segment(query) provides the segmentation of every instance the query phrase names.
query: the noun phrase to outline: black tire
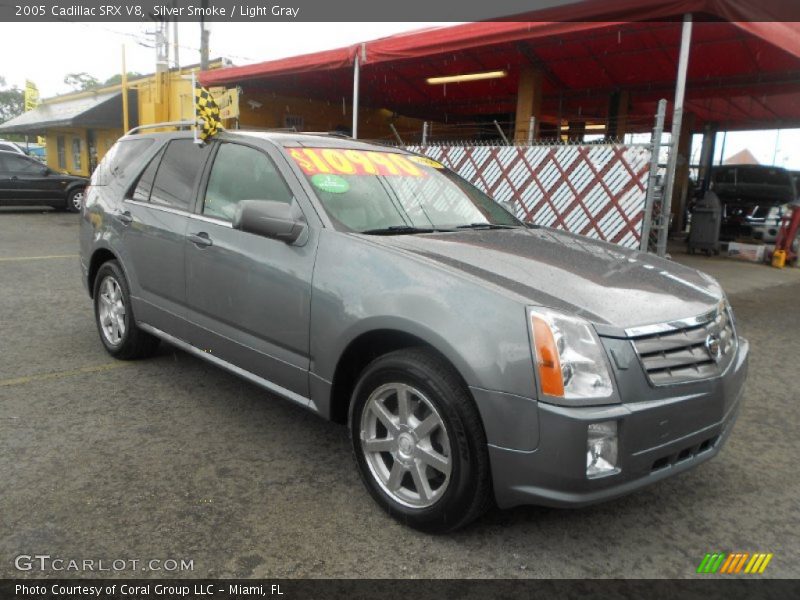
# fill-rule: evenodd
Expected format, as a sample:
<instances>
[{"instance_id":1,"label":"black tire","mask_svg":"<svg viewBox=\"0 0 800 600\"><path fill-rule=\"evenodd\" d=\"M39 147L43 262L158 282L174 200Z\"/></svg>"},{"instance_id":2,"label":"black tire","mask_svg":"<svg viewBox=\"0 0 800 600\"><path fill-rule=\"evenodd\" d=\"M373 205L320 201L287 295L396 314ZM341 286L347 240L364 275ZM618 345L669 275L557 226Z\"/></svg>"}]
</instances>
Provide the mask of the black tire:
<instances>
[{"instance_id":1,"label":"black tire","mask_svg":"<svg viewBox=\"0 0 800 600\"><path fill-rule=\"evenodd\" d=\"M76 213L81 211L82 203L85 198L85 188L75 188L67 194L65 209L66 211Z\"/></svg>"},{"instance_id":2,"label":"black tire","mask_svg":"<svg viewBox=\"0 0 800 600\"><path fill-rule=\"evenodd\" d=\"M492 504L492 488L486 438L478 411L466 387L454 369L438 355L424 348L413 348L393 352L380 357L367 366L360 376L352 397L349 419L352 446L356 463L362 479L369 492L382 508L397 520L413 528L432 533L448 532L464 526L483 514ZM445 431L447 446L434 448L449 457L449 478L418 459L421 445L430 441L422 441L401 457L399 442L394 450L374 451L368 460L363 440L373 434L365 424L364 419L377 423L380 419L375 412L364 414L370 398L397 384L424 394L427 404L412 392L410 404L424 418L435 413L440 424L436 434L428 434L429 440ZM393 468L395 462L406 464L424 464L422 473L432 474L433 481L445 479L438 491L441 495L429 506L410 506L387 490L392 482L381 482L374 469L381 470L384 475ZM400 493L414 493L406 490L418 487L411 468L403 472ZM415 412L405 421L421 424ZM389 438L393 435L386 428L384 434ZM390 390L386 402L392 403ZM394 438L401 438L403 433L395 433ZM383 466L376 466L376 460L381 460ZM429 492L434 486L425 486Z\"/></svg>"},{"instance_id":3,"label":"black tire","mask_svg":"<svg viewBox=\"0 0 800 600\"><path fill-rule=\"evenodd\" d=\"M95 319L101 341L109 354L118 359L125 360L148 357L154 354L159 344L158 339L137 327L131 307L129 288L125 277L116 259L105 262L99 269L94 284L94 309ZM112 297L108 292L109 286L113 287L113 281L119 289L119 297L125 312L118 317L125 326L115 328L119 333L119 339L112 333L104 331L105 327L101 317L106 302ZM104 322L110 322L112 318L107 318Z\"/></svg>"}]
</instances>

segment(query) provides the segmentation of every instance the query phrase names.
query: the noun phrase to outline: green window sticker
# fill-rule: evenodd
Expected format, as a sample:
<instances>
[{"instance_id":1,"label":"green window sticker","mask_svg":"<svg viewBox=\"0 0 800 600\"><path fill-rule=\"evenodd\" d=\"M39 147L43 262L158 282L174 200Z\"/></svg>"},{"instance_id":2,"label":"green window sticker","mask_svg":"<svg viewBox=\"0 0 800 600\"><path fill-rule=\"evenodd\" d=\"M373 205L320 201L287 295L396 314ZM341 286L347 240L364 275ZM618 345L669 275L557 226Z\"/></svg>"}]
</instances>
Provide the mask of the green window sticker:
<instances>
[{"instance_id":1,"label":"green window sticker","mask_svg":"<svg viewBox=\"0 0 800 600\"><path fill-rule=\"evenodd\" d=\"M350 187L348 181L339 175L325 174L316 174L311 177L311 181L314 186L322 191L337 194L342 194L348 192Z\"/></svg>"}]
</instances>

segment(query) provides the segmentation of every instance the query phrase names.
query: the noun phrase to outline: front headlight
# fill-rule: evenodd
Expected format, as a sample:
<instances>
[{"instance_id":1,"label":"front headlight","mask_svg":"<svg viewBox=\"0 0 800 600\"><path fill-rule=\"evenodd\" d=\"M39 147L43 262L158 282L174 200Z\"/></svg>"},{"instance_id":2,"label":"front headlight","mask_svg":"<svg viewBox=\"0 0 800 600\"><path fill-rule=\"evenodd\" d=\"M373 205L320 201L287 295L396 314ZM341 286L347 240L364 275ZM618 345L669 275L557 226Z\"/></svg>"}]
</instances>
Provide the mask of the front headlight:
<instances>
[{"instance_id":1,"label":"front headlight","mask_svg":"<svg viewBox=\"0 0 800 600\"><path fill-rule=\"evenodd\" d=\"M612 395L613 388L604 350L592 326L585 320L543 308L530 308L529 312L536 365L542 393L554 397L568 399L605 398Z\"/></svg>"}]
</instances>

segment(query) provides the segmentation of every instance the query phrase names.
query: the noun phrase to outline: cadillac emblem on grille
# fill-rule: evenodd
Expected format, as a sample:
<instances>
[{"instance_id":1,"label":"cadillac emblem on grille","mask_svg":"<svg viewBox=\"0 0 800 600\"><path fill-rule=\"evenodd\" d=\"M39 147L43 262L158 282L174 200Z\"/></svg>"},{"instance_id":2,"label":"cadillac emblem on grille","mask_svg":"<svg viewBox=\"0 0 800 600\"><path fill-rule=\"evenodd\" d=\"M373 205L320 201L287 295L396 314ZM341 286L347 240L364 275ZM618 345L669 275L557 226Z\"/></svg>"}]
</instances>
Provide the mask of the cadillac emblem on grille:
<instances>
[{"instance_id":1,"label":"cadillac emblem on grille","mask_svg":"<svg viewBox=\"0 0 800 600\"><path fill-rule=\"evenodd\" d=\"M707 336L705 342L705 346L709 354L714 361L718 361L721 356L721 343L719 338L716 334L712 333Z\"/></svg>"}]
</instances>

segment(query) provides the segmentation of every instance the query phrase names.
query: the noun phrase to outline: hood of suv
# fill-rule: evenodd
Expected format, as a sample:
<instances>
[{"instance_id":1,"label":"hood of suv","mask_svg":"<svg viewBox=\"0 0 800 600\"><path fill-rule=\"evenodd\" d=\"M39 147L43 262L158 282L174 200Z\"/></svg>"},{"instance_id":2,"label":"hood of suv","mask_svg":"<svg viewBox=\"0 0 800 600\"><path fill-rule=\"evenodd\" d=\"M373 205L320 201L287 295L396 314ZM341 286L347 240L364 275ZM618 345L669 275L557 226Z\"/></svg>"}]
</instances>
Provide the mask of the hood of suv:
<instances>
[{"instance_id":1,"label":"hood of suv","mask_svg":"<svg viewBox=\"0 0 800 600\"><path fill-rule=\"evenodd\" d=\"M528 229L470 230L450 233L388 236L370 236L371 240L383 246L415 255L450 270L469 276L485 285L495 286L520 296L532 305L545 306L579 315L596 323L622 328L671 321L700 315L714 308L723 296L721 288L711 277L673 262L625 248L546 228Z\"/></svg>"}]
</instances>

